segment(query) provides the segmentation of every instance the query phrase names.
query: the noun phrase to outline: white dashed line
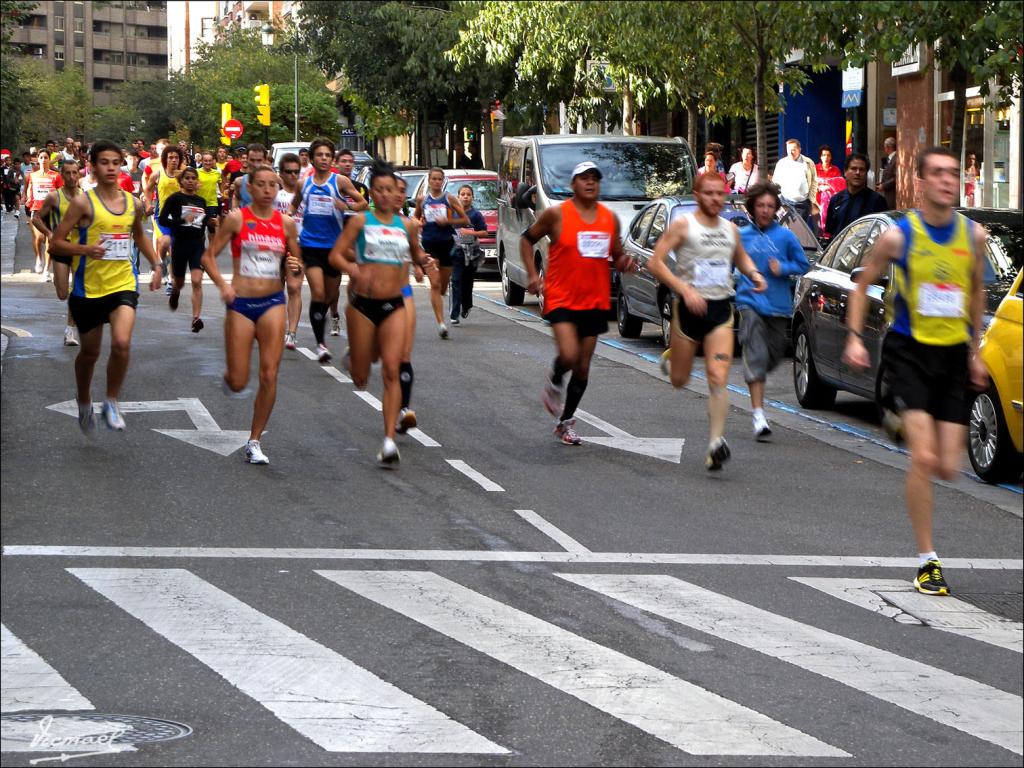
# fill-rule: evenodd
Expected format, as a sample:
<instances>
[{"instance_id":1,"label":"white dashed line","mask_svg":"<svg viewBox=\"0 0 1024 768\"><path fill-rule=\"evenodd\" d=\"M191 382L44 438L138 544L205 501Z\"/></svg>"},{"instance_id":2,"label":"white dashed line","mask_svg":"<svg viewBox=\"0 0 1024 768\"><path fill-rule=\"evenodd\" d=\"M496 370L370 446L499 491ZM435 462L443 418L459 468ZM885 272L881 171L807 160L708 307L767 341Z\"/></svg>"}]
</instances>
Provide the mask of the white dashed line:
<instances>
[{"instance_id":1,"label":"white dashed line","mask_svg":"<svg viewBox=\"0 0 1024 768\"><path fill-rule=\"evenodd\" d=\"M490 480L482 474L471 467L465 462L461 460L446 459L447 463L480 485L484 490L492 492L505 492L504 488Z\"/></svg>"},{"instance_id":2,"label":"white dashed line","mask_svg":"<svg viewBox=\"0 0 1024 768\"><path fill-rule=\"evenodd\" d=\"M321 366L322 370L336 380L344 384L351 384L352 380L347 376L336 368L332 366Z\"/></svg>"},{"instance_id":3,"label":"white dashed line","mask_svg":"<svg viewBox=\"0 0 1024 768\"><path fill-rule=\"evenodd\" d=\"M559 544L569 552L591 552L587 548L549 522L532 510L518 509L514 511L522 518Z\"/></svg>"}]
</instances>

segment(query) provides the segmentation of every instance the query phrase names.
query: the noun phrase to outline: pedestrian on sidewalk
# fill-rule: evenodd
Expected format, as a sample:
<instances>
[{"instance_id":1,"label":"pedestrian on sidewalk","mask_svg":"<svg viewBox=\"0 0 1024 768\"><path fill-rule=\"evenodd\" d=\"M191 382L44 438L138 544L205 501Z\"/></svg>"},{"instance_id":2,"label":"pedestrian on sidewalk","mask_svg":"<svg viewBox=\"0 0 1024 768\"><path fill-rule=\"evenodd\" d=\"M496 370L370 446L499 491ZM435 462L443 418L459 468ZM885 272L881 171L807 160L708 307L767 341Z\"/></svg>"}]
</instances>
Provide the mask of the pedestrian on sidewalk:
<instances>
[{"instance_id":1,"label":"pedestrian on sidewalk","mask_svg":"<svg viewBox=\"0 0 1024 768\"><path fill-rule=\"evenodd\" d=\"M479 238L487 236L486 224L482 214L473 207L474 193L472 186L464 183L458 190L458 198L471 225L461 228L457 232L457 243L455 251L451 284L450 320L453 325L460 325L460 319L467 318L473 306L473 290L475 275L485 253L479 246Z\"/></svg>"}]
</instances>

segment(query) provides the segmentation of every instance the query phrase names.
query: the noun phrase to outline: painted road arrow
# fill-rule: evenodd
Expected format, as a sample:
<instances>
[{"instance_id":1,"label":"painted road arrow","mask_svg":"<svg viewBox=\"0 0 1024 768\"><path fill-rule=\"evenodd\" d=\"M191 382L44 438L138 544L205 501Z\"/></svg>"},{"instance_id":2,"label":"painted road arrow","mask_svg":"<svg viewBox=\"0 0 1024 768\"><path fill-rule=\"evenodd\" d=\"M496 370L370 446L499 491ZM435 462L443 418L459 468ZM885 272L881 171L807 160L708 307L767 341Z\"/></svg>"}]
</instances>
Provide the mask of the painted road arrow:
<instances>
[{"instance_id":1,"label":"painted road arrow","mask_svg":"<svg viewBox=\"0 0 1024 768\"><path fill-rule=\"evenodd\" d=\"M586 437L586 442L606 446L651 457L678 464L681 460L681 451L685 441L683 439L636 437L583 410L576 410L576 418L606 433L610 437Z\"/></svg>"},{"instance_id":2,"label":"painted road arrow","mask_svg":"<svg viewBox=\"0 0 1024 768\"><path fill-rule=\"evenodd\" d=\"M119 404L122 413L136 413L185 411L195 426L195 430L165 429L152 429L157 432L224 456L229 455L245 445L249 437L249 431L238 431L222 430L198 398L179 398L175 400L157 401L137 401L123 402ZM79 414L76 400L69 400L48 406L46 408L75 418ZM101 410L101 404L97 403L93 406L98 415Z\"/></svg>"}]
</instances>

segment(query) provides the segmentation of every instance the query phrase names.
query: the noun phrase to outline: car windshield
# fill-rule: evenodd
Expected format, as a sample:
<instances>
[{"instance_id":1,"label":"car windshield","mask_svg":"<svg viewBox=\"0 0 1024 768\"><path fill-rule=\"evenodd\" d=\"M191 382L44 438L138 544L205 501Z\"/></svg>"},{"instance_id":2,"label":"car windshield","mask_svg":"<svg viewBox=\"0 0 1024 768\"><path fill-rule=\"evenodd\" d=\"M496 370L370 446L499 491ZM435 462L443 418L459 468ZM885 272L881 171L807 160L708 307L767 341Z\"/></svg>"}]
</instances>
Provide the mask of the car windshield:
<instances>
[{"instance_id":1,"label":"car windshield","mask_svg":"<svg viewBox=\"0 0 1024 768\"><path fill-rule=\"evenodd\" d=\"M612 142L595 141L587 143L550 144L540 146L540 157L543 173L542 184L549 197L565 200L571 196L570 178L573 168L582 161L594 162L602 172L601 199L605 201L626 200L647 200L691 193L695 171L692 158L685 145L678 143Z\"/></svg>"},{"instance_id":2,"label":"car windshield","mask_svg":"<svg viewBox=\"0 0 1024 768\"><path fill-rule=\"evenodd\" d=\"M482 211L498 210L497 200L498 194L497 182L493 179L453 179L448 181L448 190L457 196L460 189L464 186L470 186L474 194L473 208Z\"/></svg>"},{"instance_id":3,"label":"car windshield","mask_svg":"<svg viewBox=\"0 0 1024 768\"><path fill-rule=\"evenodd\" d=\"M419 184L421 179L426 175L426 171L416 172L403 172L398 172L398 175L405 179L407 184L406 189L406 196L408 200L412 200L414 198L417 187Z\"/></svg>"}]
</instances>

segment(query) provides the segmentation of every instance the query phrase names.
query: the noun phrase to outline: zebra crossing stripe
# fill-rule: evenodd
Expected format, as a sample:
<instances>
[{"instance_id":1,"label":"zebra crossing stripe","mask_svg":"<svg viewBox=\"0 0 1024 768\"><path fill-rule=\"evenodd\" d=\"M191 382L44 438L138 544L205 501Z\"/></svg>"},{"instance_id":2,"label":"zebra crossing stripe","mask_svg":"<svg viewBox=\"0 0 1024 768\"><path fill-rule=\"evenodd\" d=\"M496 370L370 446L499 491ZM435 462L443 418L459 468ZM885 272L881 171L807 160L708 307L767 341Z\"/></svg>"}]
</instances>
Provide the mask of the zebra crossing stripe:
<instances>
[{"instance_id":1,"label":"zebra crossing stripe","mask_svg":"<svg viewBox=\"0 0 1024 768\"><path fill-rule=\"evenodd\" d=\"M918 593L907 580L852 579L797 577L790 579L881 614L890 616L902 623L924 624L931 628L948 632L1000 647L1018 653L1024 652L1024 624L991 613L955 597L945 597L938 599Z\"/></svg>"},{"instance_id":2,"label":"zebra crossing stripe","mask_svg":"<svg viewBox=\"0 0 1024 768\"><path fill-rule=\"evenodd\" d=\"M558 574L561 578L637 608L787 662L1019 754L1024 750L1021 697L907 658L783 617L670 576L648 575L639 576Z\"/></svg>"},{"instance_id":3,"label":"zebra crossing stripe","mask_svg":"<svg viewBox=\"0 0 1024 768\"><path fill-rule=\"evenodd\" d=\"M421 571L322 571L316 572L339 585L510 666L689 753L704 755L775 755L829 757L850 757L847 753L788 726L663 671L487 597L433 573Z\"/></svg>"},{"instance_id":4,"label":"zebra crossing stripe","mask_svg":"<svg viewBox=\"0 0 1024 768\"><path fill-rule=\"evenodd\" d=\"M4 713L28 710L65 710L70 711L93 710L94 706L73 687L65 681L61 675L18 638L4 625L0 623L0 710Z\"/></svg>"},{"instance_id":5,"label":"zebra crossing stripe","mask_svg":"<svg viewBox=\"0 0 1024 768\"><path fill-rule=\"evenodd\" d=\"M328 648L256 610L191 573L181 569L67 569L74 576L198 660L273 713L279 719L326 750L336 752L508 754L506 750Z\"/></svg>"}]
</instances>

